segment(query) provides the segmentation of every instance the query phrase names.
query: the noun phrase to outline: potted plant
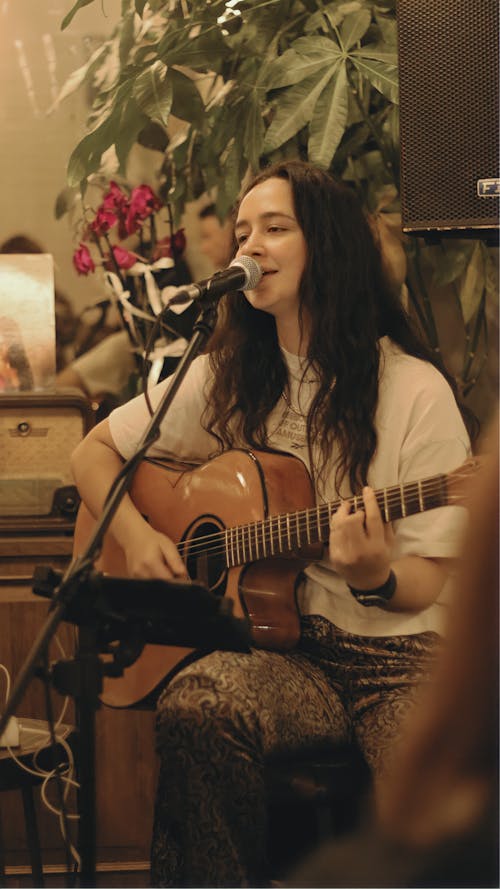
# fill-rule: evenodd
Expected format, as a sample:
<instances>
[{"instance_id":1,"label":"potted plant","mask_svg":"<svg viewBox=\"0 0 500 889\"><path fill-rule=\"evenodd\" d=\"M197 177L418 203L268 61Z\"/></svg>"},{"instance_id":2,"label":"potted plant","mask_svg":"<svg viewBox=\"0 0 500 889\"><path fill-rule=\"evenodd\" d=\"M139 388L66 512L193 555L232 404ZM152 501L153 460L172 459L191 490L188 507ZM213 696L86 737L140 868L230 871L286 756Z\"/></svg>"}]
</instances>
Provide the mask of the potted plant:
<instances>
[{"instance_id":1,"label":"potted plant","mask_svg":"<svg viewBox=\"0 0 500 889\"><path fill-rule=\"evenodd\" d=\"M62 213L75 190L84 196L88 184L100 171L104 158L115 152L117 170L123 174L131 147L141 140L163 152L159 191L178 221L186 204L206 192L215 195L218 213L223 218L235 201L245 176L267 163L288 155L306 158L352 183L383 228L399 226L398 72L396 2L363 0L200 0L123 0L121 17L112 34L68 80L59 99L90 83L95 95L88 121L88 131L75 148L67 165L69 189L58 205ZM408 267L406 282L409 301L431 346L439 352L441 339L432 297L436 289L446 287L461 325L463 357L452 369L465 396L472 389L487 359L487 306L497 302L496 263L489 248L481 242L455 241L432 247L409 238L405 245ZM68 28L78 10L96 0L76 0L61 25ZM173 138L169 132L172 116L181 122Z\"/></svg>"}]
</instances>

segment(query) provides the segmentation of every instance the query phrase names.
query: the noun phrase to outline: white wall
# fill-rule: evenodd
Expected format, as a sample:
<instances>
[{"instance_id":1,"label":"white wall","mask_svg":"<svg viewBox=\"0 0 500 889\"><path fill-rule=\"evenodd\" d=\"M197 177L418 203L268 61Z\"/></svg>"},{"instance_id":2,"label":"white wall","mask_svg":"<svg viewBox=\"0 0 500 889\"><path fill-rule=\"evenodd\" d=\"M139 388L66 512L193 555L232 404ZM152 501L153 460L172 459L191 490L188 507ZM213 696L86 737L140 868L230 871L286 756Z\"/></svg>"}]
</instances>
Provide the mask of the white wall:
<instances>
[{"instance_id":1,"label":"white wall","mask_svg":"<svg viewBox=\"0 0 500 889\"><path fill-rule=\"evenodd\" d=\"M86 60L85 40L89 36L107 35L116 20L120 5L119 0L104 0L80 11L66 31L60 31L61 21L72 5L72 0L0 0L0 155L1 189L0 242L14 234L23 233L41 242L46 250L55 256L57 286L71 297L77 308L94 300L95 280L79 279L72 267L71 258L74 246L67 220L56 221L54 215L55 198L65 184L66 166L72 150L84 132L85 111L83 94L77 94L65 101L53 115L46 115L58 91L71 72ZM103 15L102 8L107 12L108 18Z\"/></svg>"},{"instance_id":2,"label":"white wall","mask_svg":"<svg viewBox=\"0 0 500 889\"><path fill-rule=\"evenodd\" d=\"M120 14L120 0L98 0L78 12L70 25L63 33L60 29L61 22L75 0L0 0L0 243L13 234L23 233L41 242L46 251L54 255L57 286L71 298L77 310L102 297L97 276L79 277L72 267L71 258L75 245L67 218L57 221L53 215L56 196L66 183L66 168L71 152L83 135L86 112L84 91L79 91L70 97L51 115L46 115L56 94L71 72L88 59L85 41L109 35ZM191 238L188 255L194 277L203 277L205 272ZM196 216L192 208L187 220L195 220Z\"/></svg>"}]
</instances>

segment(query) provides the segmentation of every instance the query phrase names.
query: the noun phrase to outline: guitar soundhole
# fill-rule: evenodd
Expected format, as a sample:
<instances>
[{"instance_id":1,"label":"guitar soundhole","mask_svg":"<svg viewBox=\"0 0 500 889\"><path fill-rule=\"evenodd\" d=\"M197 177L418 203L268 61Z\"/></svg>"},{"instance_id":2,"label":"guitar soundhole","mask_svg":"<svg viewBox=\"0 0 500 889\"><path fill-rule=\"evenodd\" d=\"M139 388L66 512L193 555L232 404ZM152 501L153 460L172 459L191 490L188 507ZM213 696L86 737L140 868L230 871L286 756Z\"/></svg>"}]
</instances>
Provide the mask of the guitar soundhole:
<instances>
[{"instance_id":1,"label":"guitar soundhole","mask_svg":"<svg viewBox=\"0 0 500 889\"><path fill-rule=\"evenodd\" d=\"M215 521L209 521L205 520L198 520L198 522L190 528L184 542L184 559L187 567L188 573L192 580L196 580L209 588L212 593L222 596L225 594L227 571L223 538L220 532L224 530L224 525Z\"/></svg>"}]
</instances>

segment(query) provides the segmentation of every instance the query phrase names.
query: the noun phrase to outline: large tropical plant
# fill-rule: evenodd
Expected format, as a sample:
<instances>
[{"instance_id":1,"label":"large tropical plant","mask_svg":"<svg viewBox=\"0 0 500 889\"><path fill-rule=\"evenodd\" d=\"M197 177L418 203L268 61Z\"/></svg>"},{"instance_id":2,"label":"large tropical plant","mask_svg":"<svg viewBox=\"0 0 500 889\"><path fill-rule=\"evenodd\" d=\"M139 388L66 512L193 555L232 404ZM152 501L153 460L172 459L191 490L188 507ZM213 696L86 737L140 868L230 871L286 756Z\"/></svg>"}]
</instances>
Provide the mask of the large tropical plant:
<instances>
[{"instance_id":1,"label":"large tropical plant","mask_svg":"<svg viewBox=\"0 0 500 889\"><path fill-rule=\"evenodd\" d=\"M68 80L59 99L86 84L94 94L87 133L72 152L68 167L69 188L83 194L112 152L118 171L124 175L130 150L137 140L163 153L159 191L178 219L186 204L207 191L216 197L218 213L223 218L235 200L245 176L267 162L289 156L304 157L354 184L371 212L398 213L399 175L397 37L396 0L335 0L325 3L320 0L122 0L121 16L113 33ZM413 240L407 246L409 273L407 281L411 303L432 348L440 350L440 338L433 311L432 290L434 286L448 286L463 321L464 361L455 374L465 394L475 381L486 358L486 308L488 299L496 299L495 263L484 243L446 242L436 250ZM77 0L61 24L66 29L78 10L96 0ZM58 205L58 213L67 209L68 191ZM172 118L177 124L172 136Z\"/></svg>"}]
</instances>

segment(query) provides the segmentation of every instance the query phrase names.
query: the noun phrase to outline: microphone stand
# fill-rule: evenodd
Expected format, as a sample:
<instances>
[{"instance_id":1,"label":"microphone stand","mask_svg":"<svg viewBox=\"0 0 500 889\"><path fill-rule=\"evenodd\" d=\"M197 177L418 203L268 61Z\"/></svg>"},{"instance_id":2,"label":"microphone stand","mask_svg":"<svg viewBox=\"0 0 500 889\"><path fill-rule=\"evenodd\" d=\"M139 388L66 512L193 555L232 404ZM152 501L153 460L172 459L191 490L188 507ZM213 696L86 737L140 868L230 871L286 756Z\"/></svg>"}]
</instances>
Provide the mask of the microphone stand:
<instances>
[{"instance_id":1,"label":"microphone stand","mask_svg":"<svg viewBox=\"0 0 500 889\"><path fill-rule=\"evenodd\" d=\"M136 471L147 450L160 435L160 426L193 360L204 348L215 327L218 300L222 294L213 295L208 291L199 300L201 311L193 329L193 335L172 377L172 381L154 412L135 453L124 465L111 488L102 512L84 552L73 561L64 575L52 600L48 618L38 634L14 684L4 713L0 720L0 736L16 711L28 685L37 672L37 665L46 652L57 627L80 598L92 590L91 568L101 549L104 537L123 497L130 488ZM96 884L96 816L95 771L95 717L106 667L98 655L96 630L86 623L75 662L54 665L53 678L62 692L72 694L78 701L79 726L82 733L80 740L80 775L81 791L79 797L80 818L79 841L81 860L81 886L93 888ZM139 647L134 659L141 653Z\"/></svg>"}]
</instances>

